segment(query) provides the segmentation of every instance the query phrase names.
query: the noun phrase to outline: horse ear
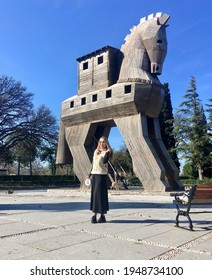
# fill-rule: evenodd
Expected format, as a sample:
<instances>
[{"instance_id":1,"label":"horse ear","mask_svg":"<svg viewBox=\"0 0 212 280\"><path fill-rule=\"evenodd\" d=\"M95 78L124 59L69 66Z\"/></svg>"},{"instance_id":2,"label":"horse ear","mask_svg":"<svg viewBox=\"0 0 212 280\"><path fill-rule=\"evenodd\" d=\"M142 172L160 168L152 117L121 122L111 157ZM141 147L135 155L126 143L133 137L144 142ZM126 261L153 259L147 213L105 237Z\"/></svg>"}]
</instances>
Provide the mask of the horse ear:
<instances>
[{"instance_id":1,"label":"horse ear","mask_svg":"<svg viewBox=\"0 0 212 280\"><path fill-rule=\"evenodd\" d=\"M158 25L162 25L166 24L166 23L169 19L171 17L167 14L163 14L162 17L157 18L157 21Z\"/></svg>"}]
</instances>

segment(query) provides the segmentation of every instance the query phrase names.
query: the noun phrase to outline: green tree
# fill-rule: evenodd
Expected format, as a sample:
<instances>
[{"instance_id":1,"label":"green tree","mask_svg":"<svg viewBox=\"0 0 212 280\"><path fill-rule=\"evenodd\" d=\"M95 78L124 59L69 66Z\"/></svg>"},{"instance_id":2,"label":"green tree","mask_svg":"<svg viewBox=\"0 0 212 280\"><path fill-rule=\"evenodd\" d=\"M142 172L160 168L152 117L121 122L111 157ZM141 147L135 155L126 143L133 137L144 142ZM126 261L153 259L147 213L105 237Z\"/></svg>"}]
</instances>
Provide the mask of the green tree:
<instances>
[{"instance_id":1,"label":"green tree","mask_svg":"<svg viewBox=\"0 0 212 280\"><path fill-rule=\"evenodd\" d=\"M21 163L25 166L29 165L30 169L30 175L32 175L32 162L42 153L42 149L46 149L46 154L49 150L49 157L53 156L52 155L51 147L57 143L58 135L58 128L56 119L48 108L43 105L38 108L39 109L33 111L30 119L25 129L25 135L26 135L25 139L17 144L14 148L16 152L19 169L18 167L18 175L20 172L20 165Z\"/></svg>"},{"instance_id":2,"label":"green tree","mask_svg":"<svg viewBox=\"0 0 212 280\"><path fill-rule=\"evenodd\" d=\"M208 114L208 133L211 137L212 135L212 99L208 99L209 103L206 104L206 108L207 107L206 111Z\"/></svg>"},{"instance_id":3,"label":"green tree","mask_svg":"<svg viewBox=\"0 0 212 280\"><path fill-rule=\"evenodd\" d=\"M44 146L46 147L41 148L41 153L40 157L42 161L47 161L49 165L49 169L51 170L51 174L54 175L56 174L56 159L57 145L53 145L55 146L48 146L50 147Z\"/></svg>"},{"instance_id":4,"label":"green tree","mask_svg":"<svg viewBox=\"0 0 212 280\"><path fill-rule=\"evenodd\" d=\"M20 164L26 165L29 164L30 168L30 174L32 174L32 163L39 154L40 147L56 145L58 137L58 127L56 118L52 114L50 110L44 105L41 106L36 110L33 105L32 100L33 94L28 92L26 88L21 85L21 83L16 81L12 78L3 75L0 79L0 162L3 166L15 159L19 163L18 174L20 171Z\"/></svg>"},{"instance_id":5,"label":"green tree","mask_svg":"<svg viewBox=\"0 0 212 280\"><path fill-rule=\"evenodd\" d=\"M128 150L125 144L121 146L119 150L114 152L114 163L115 167L119 172L124 173L129 173L127 174L133 175L133 171L132 160Z\"/></svg>"},{"instance_id":6,"label":"green tree","mask_svg":"<svg viewBox=\"0 0 212 280\"><path fill-rule=\"evenodd\" d=\"M191 169L193 169L190 163L185 163L182 170L183 171L183 175L190 177L193 177L193 170Z\"/></svg>"},{"instance_id":7,"label":"green tree","mask_svg":"<svg viewBox=\"0 0 212 280\"><path fill-rule=\"evenodd\" d=\"M160 128L161 130L161 137L166 148L170 154L178 169L179 169L180 165L176 151L176 141L174 135L174 121L173 110L171 100L171 95L169 89L169 85L168 83L164 83L164 87L165 91L164 100L159 117Z\"/></svg>"},{"instance_id":8,"label":"green tree","mask_svg":"<svg viewBox=\"0 0 212 280\"><path fill-rule=\"evenodd\" d=\"M20 175L21 165L21 164L25 167L29 166L30 174L31 176L32 174L32 163L36 158L36 157L38 154L38 146L37 146L33 143L34 142L29 140L31 139L25 139L25 140L18 142L16 146L12 149L14 154L16 155L16 160L18 164L18 169L17 174Z\"/></svg>"},{"instance_id":9,"label":"green tree","mask_svg":"<svg viewBox=\"0 0 212 280\"><path fill-rule=\"evenodd\" d=\"M25 129L29 121L30 116L33 108L32 98L33 94L27 91L26 87L22 86L20 82L14 80L13 78L5 76L1 76L0 79L0 159L4 159L4 155L8 154L8 151L13 147L19 142L25 139Z\"/></svg>"},{"instance_id":10,"label":"green tree","mask_svg":"<svg viewBox=\"0 0 212 280\"><path fill-rule=\"evenodd\" d=\"M197 91L195 78L192 75L190 83L190 88L186 92L186 94L182 97L186 100L179 105L179 109L176 114L175 123L175 132L177 144L177 150L181 153L183 158L185 158L187 163L190 163L193 168L193 173L197 172L200 180L202 180L205 171L207 171L207 166L211 163L210 152L210 146L209 137L207 133L207 124L206 119L201 102L198 95Z\"/></svg>"},{"instance_id":11,"label":"green tree","mask_svg":"<svg viewBox=\"0 0 212 280\"><path fill-rule=\"evenodd\" d=\"M204 175L211 178L212 176L212 143L212 99L208 99L208 102L210 103L205 104L207 108L206 110L207 114L207 134L209 139L208 149L209 150L208 155L208 159L209 159L205 166Z\"/></svg>"}]
</instances>

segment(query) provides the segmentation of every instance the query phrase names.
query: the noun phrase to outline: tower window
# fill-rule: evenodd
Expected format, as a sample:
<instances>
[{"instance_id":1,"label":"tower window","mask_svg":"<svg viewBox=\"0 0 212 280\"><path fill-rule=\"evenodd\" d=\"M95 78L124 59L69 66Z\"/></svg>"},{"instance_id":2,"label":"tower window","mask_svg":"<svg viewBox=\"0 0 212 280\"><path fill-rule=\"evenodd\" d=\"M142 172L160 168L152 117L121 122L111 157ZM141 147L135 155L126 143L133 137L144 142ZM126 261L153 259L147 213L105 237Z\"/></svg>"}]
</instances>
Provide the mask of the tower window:
<instances>
[{"instance_id":1,"label":"tower window","mask_svg":"<svg viewBox=\"0 0 212 280\"><path fill-rule=\"evenodd\" d=\"M106 98L111 98L112 94L112 90L106 90Z\"/></svg>"},{"instance_id":2,"label":"tower window","mask_svg":"<svg viewBox=\"0 0 212 280\"><path fill-rule=\"evenodd\" d=\"M98 64L102 64L103 62L103 56L99 56L98 59Z\"/></svg>"},{"instance_id":3,"label":"tower window","mask_svg":"<svg viewBox=\"0 0 212 280\"><path fill-rule=\"evenodd\" d=\"M124 93L126 94L131 93L131 85L127 85L126 84Z\"/></svg>"},{"instance_id":4,"label":"tower window","mask_svg":"<svg viewBox=\"0 0 212 280\"><path fill-rule=\"evenodd\" d=\"M81 100L81 105L85 105L86 103L86 97L83 97Z\"/></svg>"},{"instance_id":5,"label":"tower window","mask_svg":"<svg viewBox=\"0 0 212 280\"><path fill-rule=\"evenodd\" d=\"M70 108L73 108L74 106L74 101L71 101L70 104Z\"/></svg>"},{"instance_id":6,"label":"tower window","mask_svg":"<svg viewBox=\"0 0 212 280\"><path fill-rule=\"evenodd\" d=\"M84 62L83 65L83 70L89 69L88 68L88 62Z\"/></svg>"},{"instance_id":7,"label":"tower window","mask_svg":"<svg viewBox=\"0 0 212 280\"><path fill-rule=\"evenodd\" d=\"M97 94L93 94L95 95L92 95L92 102L96 102L97 100Z\"/></svg>"}]
</instances>

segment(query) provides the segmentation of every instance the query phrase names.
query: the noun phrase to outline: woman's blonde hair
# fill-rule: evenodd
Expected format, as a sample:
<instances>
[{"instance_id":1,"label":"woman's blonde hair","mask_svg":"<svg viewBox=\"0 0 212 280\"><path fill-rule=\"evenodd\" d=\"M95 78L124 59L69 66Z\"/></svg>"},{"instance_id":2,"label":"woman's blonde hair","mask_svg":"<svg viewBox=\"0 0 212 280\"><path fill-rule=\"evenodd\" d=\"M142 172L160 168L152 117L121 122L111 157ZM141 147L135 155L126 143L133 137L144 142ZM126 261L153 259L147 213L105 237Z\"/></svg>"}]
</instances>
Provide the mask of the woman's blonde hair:
<instances>
[{"instance_id":1,"label":"woman's blonde hair","mask_svg":"<svg viewBox=\"0 0 212 280\"><path fill-rule=\"evenodd\" d=\"M106 149L109 150L110 154L110 160L114 159L113 158L113 151L111 147L107 138L103 136L102 135L99 139L97 147L97 154L99 154L101 152L100 147L100 139L103 139L105 141L106 145Z\"/></svg>"}]
</instances>

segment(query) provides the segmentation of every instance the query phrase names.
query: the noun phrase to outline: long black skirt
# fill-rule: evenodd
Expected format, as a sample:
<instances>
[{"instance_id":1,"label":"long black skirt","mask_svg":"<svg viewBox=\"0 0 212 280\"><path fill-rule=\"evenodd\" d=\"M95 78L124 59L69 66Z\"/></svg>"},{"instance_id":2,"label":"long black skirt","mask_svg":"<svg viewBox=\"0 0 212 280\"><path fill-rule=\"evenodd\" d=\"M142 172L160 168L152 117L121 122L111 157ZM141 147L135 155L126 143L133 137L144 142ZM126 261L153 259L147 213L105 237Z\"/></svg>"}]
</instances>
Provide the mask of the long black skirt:
<instances>
[{"instance_id":1,"label":"long black skirt","mask_svg":"<svg viewBox=\"0 0 212 280\"><path fill-rule=\"evenodd\" d=\"M91 178L91 185L92 183L91 190L91 197L90 210L94 212L95 213L106 214L109 209L108 196L108 175L105 175L93 174Z\"/></svg>"}]
</instances>

